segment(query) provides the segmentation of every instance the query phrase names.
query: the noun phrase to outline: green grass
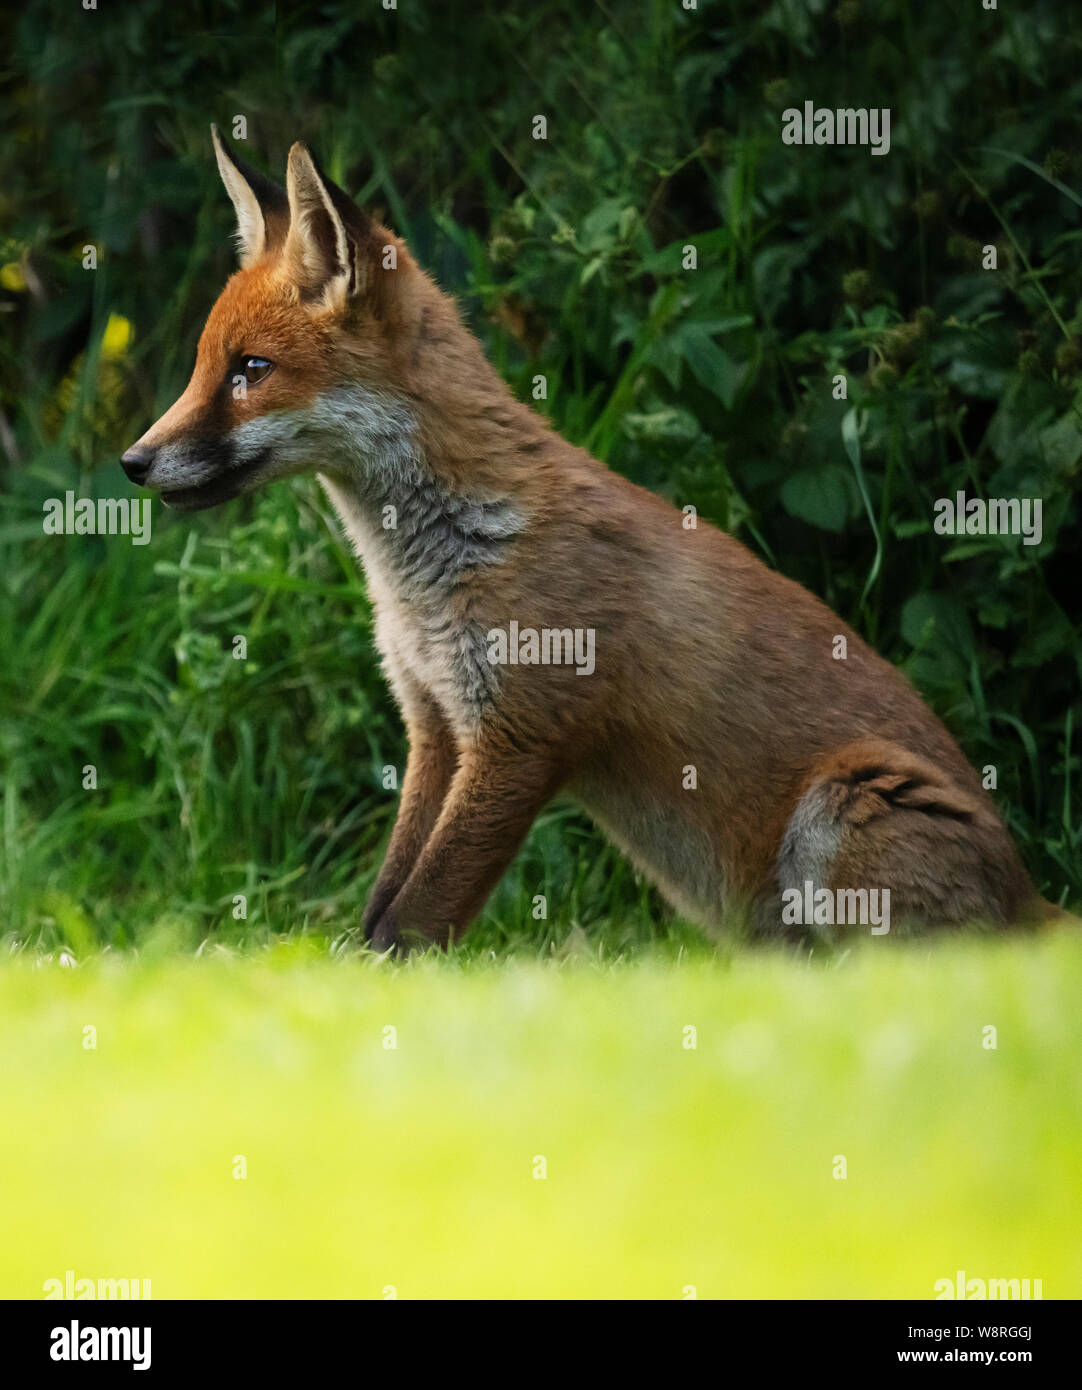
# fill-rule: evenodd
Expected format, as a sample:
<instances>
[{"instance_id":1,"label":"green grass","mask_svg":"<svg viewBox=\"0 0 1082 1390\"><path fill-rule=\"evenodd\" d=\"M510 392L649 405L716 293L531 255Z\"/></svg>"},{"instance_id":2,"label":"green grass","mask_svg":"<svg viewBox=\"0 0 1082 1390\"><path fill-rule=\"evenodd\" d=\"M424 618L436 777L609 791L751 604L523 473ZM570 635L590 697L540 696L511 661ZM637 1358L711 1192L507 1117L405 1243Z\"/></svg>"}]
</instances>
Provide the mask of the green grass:
<instances>
[{"instance_id":1,"label":"green grass","mask_svg":"<svg viewBox=\"0 0 1082 1390\"><path fill-rule=\"evenodd\" d=\"M689 1284L703 1297L930 1297L939 1277L1042 1277L1048 1299L1082 1295L1082 1074L1079 1067L1082 943L1066 935L1037 941L871 944L821 967L778 954L640 953L634 963L601 961L596 950L543 962L428 957L398 968L364 958L334 959L300 940L251 957L186 959L149 947L140 961L106 953L73 970L16 959L0 972L0 1186L0 1296L38 1297L50 1276L151 1278L154 1297L321 1296L431 1296L680 1298ZM999 1031L995 1051L981 1046L987 1024ZM831 1176L838 1154L848 1161L844 1182ZM233 1178L235 1155L247 1159L247 1179ZM87 1025L97 1029L96 1051L82 1046ZM687 1024L697 1029L697 1048L682 1046ZM397 1049L382 1046L386 1026L397 1030Z\"/></svg>"}]
</instances>

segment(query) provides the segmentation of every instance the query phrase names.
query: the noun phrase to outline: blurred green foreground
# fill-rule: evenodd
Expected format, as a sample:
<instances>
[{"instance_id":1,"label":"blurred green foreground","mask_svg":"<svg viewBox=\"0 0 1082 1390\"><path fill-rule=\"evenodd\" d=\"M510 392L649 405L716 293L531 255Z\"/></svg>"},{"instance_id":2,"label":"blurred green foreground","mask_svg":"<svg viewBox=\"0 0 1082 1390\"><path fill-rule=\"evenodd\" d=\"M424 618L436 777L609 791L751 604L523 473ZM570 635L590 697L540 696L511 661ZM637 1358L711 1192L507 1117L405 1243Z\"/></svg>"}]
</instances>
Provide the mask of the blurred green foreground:
<instances>
[{"instance_id":1,"label":"blurred green foreground","mask_svg":"<svg viewBox=\"0 0 1082 1390\"><path fill-rule=\"evenodd\" d=\"M422 959L397 968L365 958L331 959L298 942L249 958L94 958L74 969L17 959L0 973L0 1296L40 1298L47 1278L150 1278L153 1297L650 1297L932 1297L937 1278L1042 1278L1045 1299L1082 1296L1082 1077L1079 1066L1082 941L1063 935L1045 940L916 945L868 943L829 968L774 955L668 960L649 955L627 964Z\"/></svg>"}]
</instances>

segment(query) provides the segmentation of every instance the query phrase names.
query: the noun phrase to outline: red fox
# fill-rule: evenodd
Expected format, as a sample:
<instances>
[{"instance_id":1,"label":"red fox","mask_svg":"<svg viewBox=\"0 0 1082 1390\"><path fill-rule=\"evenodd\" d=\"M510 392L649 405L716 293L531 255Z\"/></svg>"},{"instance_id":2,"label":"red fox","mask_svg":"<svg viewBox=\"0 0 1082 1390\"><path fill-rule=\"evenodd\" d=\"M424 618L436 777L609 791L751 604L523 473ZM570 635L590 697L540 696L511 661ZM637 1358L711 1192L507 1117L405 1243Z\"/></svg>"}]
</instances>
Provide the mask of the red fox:
<instances>
[{"instance_id":1,"label":"red fox","mask_svg":"<svg viewBox=\"0 0 1082 1390\"><path fill-rule=\"evenodd\" d=\"M455 941L477 915L548 799L568 792L683 915L709 928L738 919L766 937L815 932L833 920L830 903L882 892L894 926L1010 925L1056 911L1040 901L983 785L948 732L904 678L811 593L767 567L738 541L705 523L687 528L682 512L568 443L507 389L453 304L415 262L402 240L371 219L321 171L302 143L290 148L285 191L231 154L212 127L218 167L236 212L240 265L211 309L185 393L122 457L127 476L185 512L208 508L286 476L315 470L364 566L375 612L375 638L408 732L409 751L395 826L363 919L364 937L378 950Z\"/></svg>"}]
</instances>

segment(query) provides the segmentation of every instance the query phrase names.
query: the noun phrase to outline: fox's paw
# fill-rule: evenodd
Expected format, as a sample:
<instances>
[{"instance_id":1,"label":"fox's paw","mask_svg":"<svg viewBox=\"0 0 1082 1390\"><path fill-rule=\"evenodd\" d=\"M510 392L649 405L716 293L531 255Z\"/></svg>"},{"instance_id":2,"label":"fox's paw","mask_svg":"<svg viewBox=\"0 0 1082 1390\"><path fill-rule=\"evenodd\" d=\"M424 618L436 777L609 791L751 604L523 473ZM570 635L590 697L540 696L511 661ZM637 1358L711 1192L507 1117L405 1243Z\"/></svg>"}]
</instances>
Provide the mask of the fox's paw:
<instances>
[{"instance_id":1,"label":"fox's paw","mask_svg":"<svg viewBox=\"0 0 1082 1390\"><path fill-rule=\"evenodd\" d=\"M396 956L405 953L402 939L396 922L391 911L387 909L372 920L366 920L364 927L364 935L372 951L382 954L392 950Z\"/></svg>"}]
</instances>

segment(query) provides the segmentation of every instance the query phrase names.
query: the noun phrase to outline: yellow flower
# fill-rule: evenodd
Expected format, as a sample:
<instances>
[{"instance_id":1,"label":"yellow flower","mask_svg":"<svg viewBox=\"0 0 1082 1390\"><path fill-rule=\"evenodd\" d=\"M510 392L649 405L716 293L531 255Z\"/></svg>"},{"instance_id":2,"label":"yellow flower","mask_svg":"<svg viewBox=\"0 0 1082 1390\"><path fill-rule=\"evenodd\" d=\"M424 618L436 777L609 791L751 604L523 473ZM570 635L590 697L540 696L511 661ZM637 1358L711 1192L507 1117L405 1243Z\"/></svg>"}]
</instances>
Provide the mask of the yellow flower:
<instances>
[{"instance_id":1,"label":"yellow flower","mask_svg":"<svg viewBox=\"0 0 1082 1390\"><path fill-rule=\"evenodd\" d=\"M21 266L16 262L9 262L0 267L0 285L3 289L15 292L25 292L27 285Z\"/></svg>"},{"instance_id":2,"label":"yellow flower","mask_svg":"<svg viewBox=\"0 0 1082 1390\"><path fill-rule=\"evenodd\" d=\"M102 341L102 356L107 359L116 359L124 356L132 340L133 330L130 321L119 315L110 313Z\"/></svg>"}]
</instances>

